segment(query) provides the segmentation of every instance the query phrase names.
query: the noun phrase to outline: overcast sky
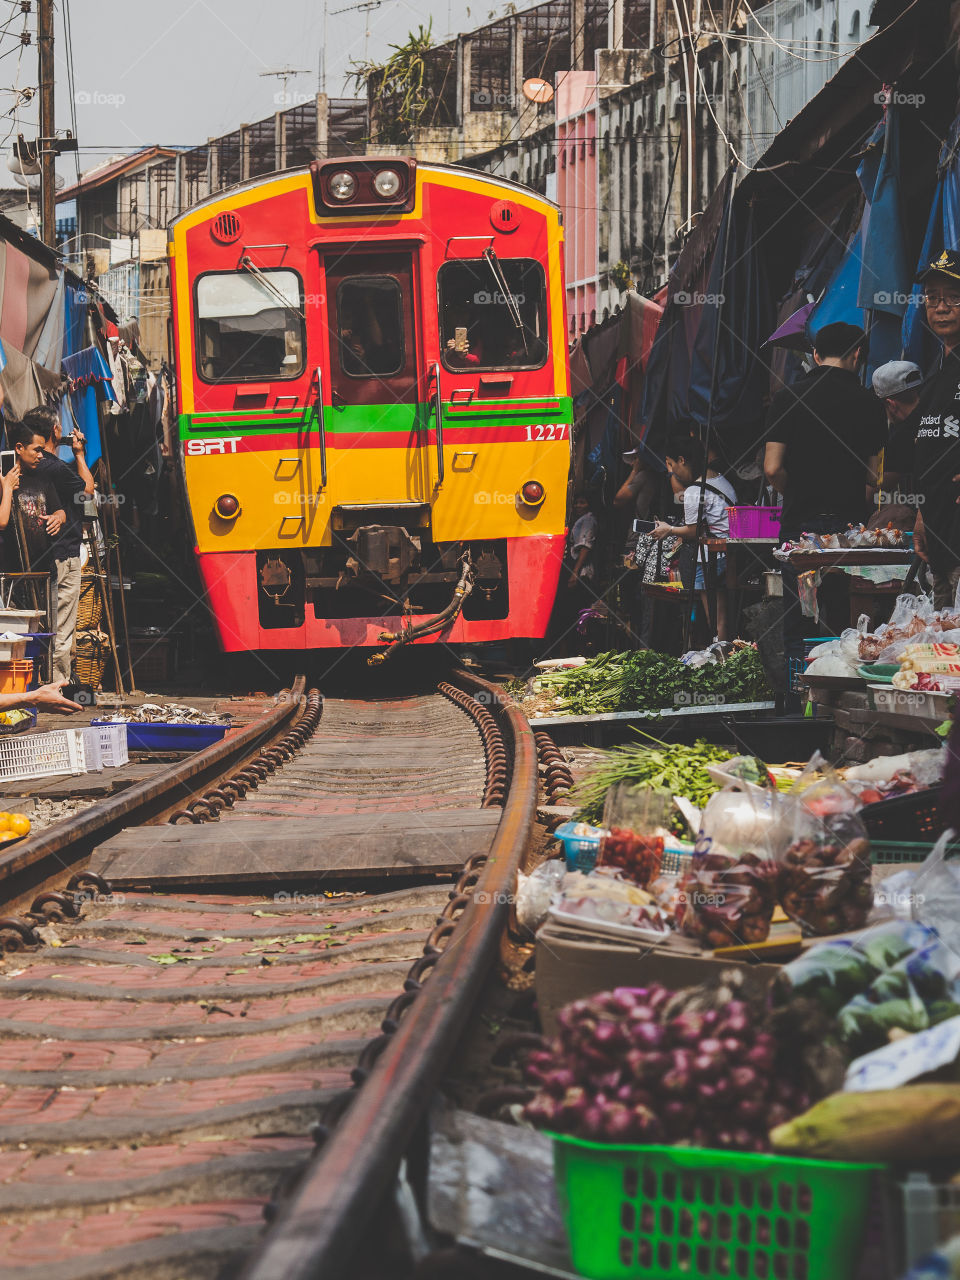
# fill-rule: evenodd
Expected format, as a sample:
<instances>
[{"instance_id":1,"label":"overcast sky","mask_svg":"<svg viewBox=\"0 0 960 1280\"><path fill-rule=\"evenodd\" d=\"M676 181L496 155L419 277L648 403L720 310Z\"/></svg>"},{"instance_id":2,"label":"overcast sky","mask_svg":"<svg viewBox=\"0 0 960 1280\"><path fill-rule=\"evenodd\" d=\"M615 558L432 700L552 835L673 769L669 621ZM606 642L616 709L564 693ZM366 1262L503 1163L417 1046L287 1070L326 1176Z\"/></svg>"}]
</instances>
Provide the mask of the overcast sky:
<instances>
[{"instance_id":1,"label":"overcast sky","mask_svg":"<svg viewBox=\"0 0 960 1280\"><path fill-rule=\"evenodd\" d=\"M84 170L111 154L146 144L192 145L265 117L278 108L283 82L261 74L290 66L305 73L290 78L286 89L295 102L317 91L324 21L323 0L127 0L119 6L107 6L103 0L70 0L80 164ZM409 30L432 19L435 38L485 22L497 0L429 0L421 7L408 0L385 0L369 12L332 13L357 0L327 0L327 89L331 96L356 96L347 83L351 61L371 57L386 55L390 43L404 41ZM24 24L17 0L0 0L0 110L10 112L16 99L15 90L37 86L36 44L21 50L19 36ZM56 21L57 90L56 116L58 128L71 127L62 0L57 0ZM4 133L36 135L35 102L19 110L18 118L7 114ZM57 167L69 183L74 174L73 157L62 157ZM34 13L25 20L35 34Z\"/></svg>"}]
</instances>

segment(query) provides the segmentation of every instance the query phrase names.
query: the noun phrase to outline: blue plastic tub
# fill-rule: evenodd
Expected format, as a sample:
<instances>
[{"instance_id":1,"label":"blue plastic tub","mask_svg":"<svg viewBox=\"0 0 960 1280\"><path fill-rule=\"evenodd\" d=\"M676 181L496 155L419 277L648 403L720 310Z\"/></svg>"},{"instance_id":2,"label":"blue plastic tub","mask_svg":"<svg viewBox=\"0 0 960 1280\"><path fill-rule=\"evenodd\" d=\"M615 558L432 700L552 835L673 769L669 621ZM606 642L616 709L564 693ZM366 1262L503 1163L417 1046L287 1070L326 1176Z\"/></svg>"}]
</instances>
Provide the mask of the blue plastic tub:
<instances>
[{"instance_id":1,"label":"blue plastic tub","mask_svg":"<svg viewBox=\"0 0 960 1280\"><path fill-rule=\"evenodd\" d=\"M41 659L47 656L49 642L53 633L26 633L25 638L27 642L25 650L25 658Z\"/></svg>"},{"instance_id":2,"label":"blue plastic tub","mask_svg":"<svg viewBox=\"0 0 960 1280\"><path fill-rule=\"evenodd\" d=\"M176 724L157 722L153 723L127 723L127 738L128 750L187 751L198 751L222 739L230 725L226 724L215 725L207 724ZM109 720L93 720L91 724L110 724Z\"/></svg>"}]
</instances>

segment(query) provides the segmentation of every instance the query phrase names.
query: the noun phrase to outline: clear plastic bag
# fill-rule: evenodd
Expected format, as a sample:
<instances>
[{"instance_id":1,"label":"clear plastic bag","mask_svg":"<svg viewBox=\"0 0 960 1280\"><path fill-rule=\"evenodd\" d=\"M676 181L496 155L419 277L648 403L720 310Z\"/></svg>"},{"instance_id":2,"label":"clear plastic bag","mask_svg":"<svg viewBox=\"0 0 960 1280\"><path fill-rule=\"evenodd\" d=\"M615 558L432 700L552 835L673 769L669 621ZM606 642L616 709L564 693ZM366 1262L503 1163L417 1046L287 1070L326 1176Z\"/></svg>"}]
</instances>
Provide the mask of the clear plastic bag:
<instances>
[{"instance_id":1,"label":"clear plastic bag","mask_svg":"<svg viewBox=\"0 0 960 1280\"><path fill-rule=\"evenodd\" d=\"M567 869L564 860L558 858L546 861L537 866L528 876L519 872L516 905L516 915L519 924L533 932L545 921L552 899L559 890Z\"/></svg>"},{"instance_id":2,"label":"clear plastic bag","mask_svg":"<svg viewBox=\"0 0 960 1280\"><path fill-rule=\"evenodd\" d=\"M638 885L645 886L659 873L663 860L665 836L669 833L672 814L672 798L664 792L622 781L608 791L605 802L603 820L604 834L600 843L599 864L618 868Z\"/></svg>"},{"instance_id":3,"label":"clear plastic bag","mask_svg":"<svg viewBox=\"0 0 960 1280\"><path fill-rule=\"evenodd\" d=\"M819 781L800 790L795 787L787 797L785 818L780 827L781 840L785 843L781 857L779 895L784 912L808 934L821 936L862 928L867 922L873 903L869 839L858 810L858 798L832 771Z\"/></svg>"},{"instance_id":4,"label":"clear plastic bag","mask_svg":"<svg viewBox=\"0 0 960 1280\"><path fill-rule=\"evenodd\" d=\"M960 1014L957 977L960 972L960 960L939 937L933 937L875 978L868 989L845 1004L838 1014L838 1025L841 1036L851 1051L858 1056L888 1043L890 1032L895 1029L914 1034Z\"/></svg>"},{"instance_id":5,"label":"clear plastic bag","mask_svg":"<svg viewBox=\"0 0 960 1280\"><path fill-rule=\"evenodd\" d=\"M784 966L774 980L771 990L772 1003L776 1007L783 1007L798 999L812 1001L828 1014L835 1015L852 999L868 990L875 979L934 938L930 931L915 923L897 921L881 925L854 940L834 939L817 944Z\"/></svg>"},{"instance_id":6,"label":"clear plastic bag","mask_svg":"<svg viewBox=\"0 0 960 1280\"><path fill-rule=\"evenodd\" d=\"M768 937L777 893L777 870L771 840L776 825L777 793L734 781L728 787L712 796L704 810L702 825L690 867L681 880L677 916L683 931L708 948L735 945L756 945Z\"/></svg>"}]
</instances>

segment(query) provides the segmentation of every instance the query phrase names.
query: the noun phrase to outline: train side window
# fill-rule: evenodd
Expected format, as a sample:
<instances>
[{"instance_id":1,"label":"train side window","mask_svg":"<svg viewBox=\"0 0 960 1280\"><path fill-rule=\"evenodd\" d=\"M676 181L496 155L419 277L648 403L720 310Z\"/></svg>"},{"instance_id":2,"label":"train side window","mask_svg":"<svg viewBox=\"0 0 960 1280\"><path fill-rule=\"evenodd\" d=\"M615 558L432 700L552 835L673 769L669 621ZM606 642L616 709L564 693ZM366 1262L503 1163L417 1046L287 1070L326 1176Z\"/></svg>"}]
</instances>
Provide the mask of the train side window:
<instances>
[{"instance_id":1,"label":"train side window","mask_svg":"<svg viewBox=\"0 0 960 1280\"><path fill-rule=\"evenodd\" d=\"M266 379L276 380L297 378L304 369L304 328L302 284L298 273L286 270L211 272L198 277L195 290L198 337L197 350L198 369L202 378L210 382L237 382Z\"/></svg>"},{"instance_id":2,"label":"train side window","mask_svg":"<svg viewBox=\"0 0 960 1280\"><path fill-rule=\"evenodd\" d=\"M481 259L443 263L438 272L440 334L441 355L446 369L458 370L535 369L545 365L548 349L546 324L545 281L542 266L533 259L497 259L508 287L509 297L505 295L489 262Z\"/></svg>"},{"instance_id":3,"label":"train side window","mask_svg":"<svg viewBox=\"0 0 960 1280\"><path fill-rule=\"evenodd\" d=\"M337 321L341 368L347 376L358 378L383 377L397 374L404 368L403 318L401 291L398 281L392 277L358 276L342 280L337 291Z\"/></svg>"}]
</instances>

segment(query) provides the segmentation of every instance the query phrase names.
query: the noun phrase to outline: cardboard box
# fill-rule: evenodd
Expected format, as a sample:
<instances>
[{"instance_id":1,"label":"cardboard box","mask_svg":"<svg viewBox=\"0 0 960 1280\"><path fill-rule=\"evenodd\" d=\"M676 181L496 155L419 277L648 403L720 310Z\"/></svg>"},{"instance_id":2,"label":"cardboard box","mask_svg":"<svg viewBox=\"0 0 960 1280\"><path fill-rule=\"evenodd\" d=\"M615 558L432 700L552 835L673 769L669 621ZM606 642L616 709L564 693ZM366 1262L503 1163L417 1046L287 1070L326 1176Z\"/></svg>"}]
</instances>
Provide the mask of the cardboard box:
<instances>
[{"instance_id":1,"label":"cardboard box","mask_svg":"<svg viewBox=\"0 0 960 1280\"><path fill-rule=\"evenodd\" d=\"M537 932L535 988L543 1033L551 1037L556 1031L556 1014L566 1003L620 986L645 986L657 983L675 990L695 985L717 974L719 970L732 967L743 970L749 987L755 985L765 990L780 969L780 964L722 960L694 949L688 950L640 944L619 940L587 939L573 936L571 932L548 922Z\"/></svg>"}]
</instances>

